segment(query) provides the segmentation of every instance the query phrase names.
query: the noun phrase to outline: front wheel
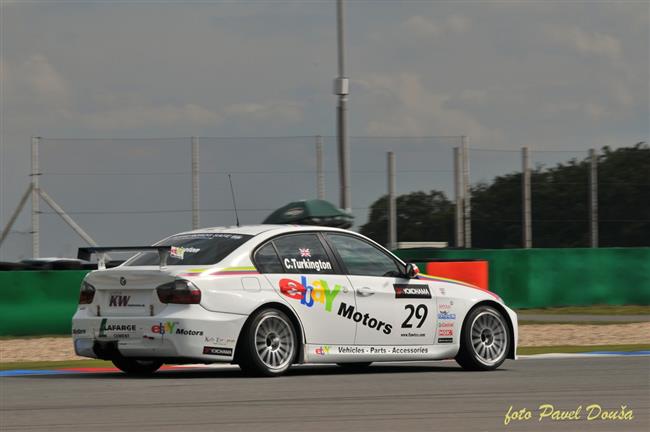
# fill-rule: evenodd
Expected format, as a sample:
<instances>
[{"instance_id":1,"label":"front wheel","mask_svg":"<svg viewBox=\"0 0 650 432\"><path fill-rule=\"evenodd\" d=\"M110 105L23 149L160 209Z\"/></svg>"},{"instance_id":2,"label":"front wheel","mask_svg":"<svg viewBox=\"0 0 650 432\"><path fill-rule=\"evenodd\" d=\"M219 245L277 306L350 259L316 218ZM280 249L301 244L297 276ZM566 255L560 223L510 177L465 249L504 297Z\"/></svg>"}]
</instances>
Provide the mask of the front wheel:
<instances>
[{"instance_id":1,"label":"front wheel","mask_svg":"<svg viewBox=\"0 0 650 432\"><path fill-rule=\"evenodd\" d=\"M480 306L470 312L465 321L461 333L460 350L455 359L464 369L473 370L493 370L499 367L506 359L510 342L509 328L502 314L494 308L489 306Z\"/></svg>"},{"instance_id":2,"label":"front wheel","mask_svg":"<svg viewBox=\"0 0 650 432\"><path fill-rule=\"evenodd\" d=\"M239 363L241 369L250 374L266 376L278 376L284 373L292 364L296 358L298 343L294 326L286 314L276 309L269 308L258 312L251 321L243 333L240 345L242 351Z\"/></svg>"},{"instance_id":3,"label":"front wheel","mask_svg":"<svg viewBox=\"0 0 650 432\"><path fill-rule=\"evenodd\" d=\"M163 363L155 360L142 360L123 357L119 357L112 359L112 363L120 370L130 375L137 375L141 376L150 375L157 371L161 367Z\"/></svg>"}]
</instances>

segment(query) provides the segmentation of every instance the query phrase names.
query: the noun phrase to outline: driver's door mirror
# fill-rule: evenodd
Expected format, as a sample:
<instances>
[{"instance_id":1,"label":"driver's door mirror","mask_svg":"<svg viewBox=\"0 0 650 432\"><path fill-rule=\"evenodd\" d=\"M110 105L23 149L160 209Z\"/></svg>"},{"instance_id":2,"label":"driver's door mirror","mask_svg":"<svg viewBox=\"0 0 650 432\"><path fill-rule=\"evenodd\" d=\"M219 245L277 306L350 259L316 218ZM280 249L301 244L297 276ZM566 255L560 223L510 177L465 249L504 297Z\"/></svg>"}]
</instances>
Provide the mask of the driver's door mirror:
<instances>
[{"instance_id":1,"label":"driver's door mirror","mask_svg":"<svg viewBox=\"0 0 650 432\"><path fill-rule=\"evenodd\" d=\"M406 267L406 274L407 278L412 279L414 279L420 273L419 269L417 265L413 263L408 263Z\"/></svg>"}]
</instances>

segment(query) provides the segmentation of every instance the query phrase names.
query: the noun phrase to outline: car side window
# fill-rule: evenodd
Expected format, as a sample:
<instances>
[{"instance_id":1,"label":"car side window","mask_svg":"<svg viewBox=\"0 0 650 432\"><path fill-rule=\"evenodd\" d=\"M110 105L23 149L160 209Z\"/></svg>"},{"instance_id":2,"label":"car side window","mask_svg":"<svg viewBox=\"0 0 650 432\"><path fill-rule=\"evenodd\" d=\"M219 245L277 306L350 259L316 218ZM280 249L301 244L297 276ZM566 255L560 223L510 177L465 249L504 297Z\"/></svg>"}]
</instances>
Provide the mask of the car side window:
<instances>
[{"instance_id":1,"label":"car side window","mask_svg":"<svg viewBox=\"0 0 650 432\"><path fill-rule=\"evenodd\" d=\"M316 274L331 274L335 273L334 266L324 247L316 234L311 233L287 235L277 238L273 242L280 256L280 259L287 273Z\"/></svg>"},{"instance_id":2,"label":"car side window","mask_svg":"<svg viewBox=\"0 0 650 432\"><path fill-rule=\"evenodd\" d=\"M376 276L383 277L398 277L403 273L394 259L376 247L360 239L347 235L327 233L327 237L337 251L341 259L345 265L350 275Z\"/></svg>"},{"instance_id":3,"label":"car side window","mask_svg":"<svg viewBox=\"0 0 650 432\"><path fill-rule=\"evenodd\" d=\"M269 243L257 250L254 257L254 261L257 268L260 273L284 273L284 270L279 258L272 244Z\"/></svg>"}]
</instances>

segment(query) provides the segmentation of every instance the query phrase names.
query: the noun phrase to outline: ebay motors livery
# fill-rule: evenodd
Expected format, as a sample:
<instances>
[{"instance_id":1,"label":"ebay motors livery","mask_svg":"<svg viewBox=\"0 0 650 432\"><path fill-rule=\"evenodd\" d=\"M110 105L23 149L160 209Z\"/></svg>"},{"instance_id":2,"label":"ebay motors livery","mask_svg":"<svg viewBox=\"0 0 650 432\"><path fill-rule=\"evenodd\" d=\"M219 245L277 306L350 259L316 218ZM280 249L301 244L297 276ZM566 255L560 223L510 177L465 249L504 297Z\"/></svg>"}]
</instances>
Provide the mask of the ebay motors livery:
<instances>
[{"instance_id":1,"label":"ebay motors livery","mask_svg":"<svg viewBox=\"0 0 650 432\"><path fill-rule=\"evenodd\" d=\"M416 265L405 263L375 242L361 235L341 229L309 226L260 225L254 226L201 229L172 236L153 246L140 247L80 248L79 257L87 259L92 252L99 255L99 269L88 274L82 282L78 309L74 316L72 333L76 353L81 356L111 360L121 370L134 374L153 373L164 363L235 363L249 373L270 376L282 374L294 363L335 363L345 367L364 367L373 362L455 359L464 369L494 370L508 358L515 359L518 326L516 314L495 294L466 283L418 273ZM106 269L103 263L105 253L116 250L131 250L139 252L117 268Z\"/></svg>"}]
</instances>

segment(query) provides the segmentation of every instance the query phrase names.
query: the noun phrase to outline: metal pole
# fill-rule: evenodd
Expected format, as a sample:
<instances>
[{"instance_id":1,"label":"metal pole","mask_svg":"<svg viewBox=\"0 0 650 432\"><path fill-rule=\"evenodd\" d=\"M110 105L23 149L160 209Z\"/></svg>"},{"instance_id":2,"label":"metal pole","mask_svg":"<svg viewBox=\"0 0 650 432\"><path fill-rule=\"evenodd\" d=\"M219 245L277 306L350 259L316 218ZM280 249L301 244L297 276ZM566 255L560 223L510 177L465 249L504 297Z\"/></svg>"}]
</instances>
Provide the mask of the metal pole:
<instances>
[{"instance_id":1,"label":"metal pole","mask_svg":"<svg viewBox=\"0 0 650 432\"><path fill-rule=\"evenodd\" d=\"M467 136L461 136L461 145L463 164L463 180L464 222L464 236L465 234L464 245L465 248L471 248L472 241L471 240L471 205L469 171L469 154L467 144Z\"/></svg>"},{"instance_id":2,"label":"metal pole","mask_svg":"<svg viewBox=\"0 0 650 432\"><path fill-rule=\"evenodd\" d=\"M199 138L193 136L191 139L191 159L192 181L192 229L198 229L200 224L199 219L200 194L199 187Z\"/></svg>"},{"instance_id":3,"label":"metal pole","mask_svg":"<svg viewBox=\"0 0 650 432\"><path fill-rule=\"evenodd\" d=\"M31 229L32 239L32 258L39 258L40 254L40 223L39 216L40 212L39 205L39 178L40 174L39 169L39 158L38 154L40 139L40 137L31 137L31 179L32 191L31 202L32 206L31 217L32 231Z\"/></svg>"},{"instance_id":4,"label":"metal pole","mask_svg":"<svg viewBox=\"0 0 650 432\"><path fill-rule=\"evenodd\" d=\"M323 143L322 136L318 135L316 138L316 154L317 176L317 198L321 200L325 200L325 188L324 173L323 150L322 145Z\"/></svg>"},{"instance_id":5,"label":"metal pole","mask_svg":"<svg viewBox=\"0 0 650 432\"><path fill-rule=\"evenodd\" d=\"M349 212L351 211L351 205L349 181L349 152L347 138L347 96L349 93L349 82L345 75L344 27L345 13L343 0L337 0L337 36L338 58L338 76L334 82L334 93L339 96L337 111L337 129L339 168L340 186L340 207Z\"/></svg>"},{"instance_id":6,"label":"metal pole","mask_svg":"<svg viewBox=\"0 0 650 432\"><path fill-rule=\"evenodd\" d=\"M598 168L598 158L595 149L589 149L590 163L590 246L593 248L597 248L599 243L598 210L598 176L597 172Z\"/></svg>"},{"instance_id":7,"label":"metal pole","mask_svg":"<svg viewBox=\"0 0 650 432\"><path fill-rule=\"evenodd\" d=\"M462 181L462 177L461 173L462 169L461 162L460 151L459 147L454 147L453 151L454 163L454 182L455 204L455 247L463 247L464 243L463 209Z\"/></svg>"},{"instance_id":8,"label":"metal pole","mask_svg":"<svg viewBox=\"0 0 650 432\"><path fill-rule=\"evenodd\" d=\"M0 236L0 245L1 245L9 233L18 216L22 210L31 194L34 186L30 183L30 184L24 193L18 205L11 216L7 224L3 230Z\"/></svg>"},{"instance_id":9,"label":"metal pole","mask_svg":"<svg viewBox=\"0 0 650 432\"><path fill-rule=\"evenodd\" d=\"M92 237L83 230L70 216L66 214L62 207L59 206L44 190L40 189L39 194L43 199L64 221L84 240L91 246L97 246L97 244Z\"/></svg>"},{"instance_id":10,"label":"metal pole","mask_svg":"<svg viewBox=\"0 0 650 432\"><path fill-rule=\"evenodd\" d=\"M522 147L522 197L523 207L522 205L523 213L522 215L523 219L523 248L532 248L531 208L531 173L529 163L529 151L528 147Z\"/></svg>"},{"instance_id":11,"label":"metal pole","mask_svg":"<svg viewBox=\"0 0 650 432\"><path fill-rule=\"evenodd\" d=\"M388 183L388 248L391 250L395 250L397 243L397 222L395 188L395 156L393 152L387 152L387 159Z\"/></svg>"}]
</instances>

